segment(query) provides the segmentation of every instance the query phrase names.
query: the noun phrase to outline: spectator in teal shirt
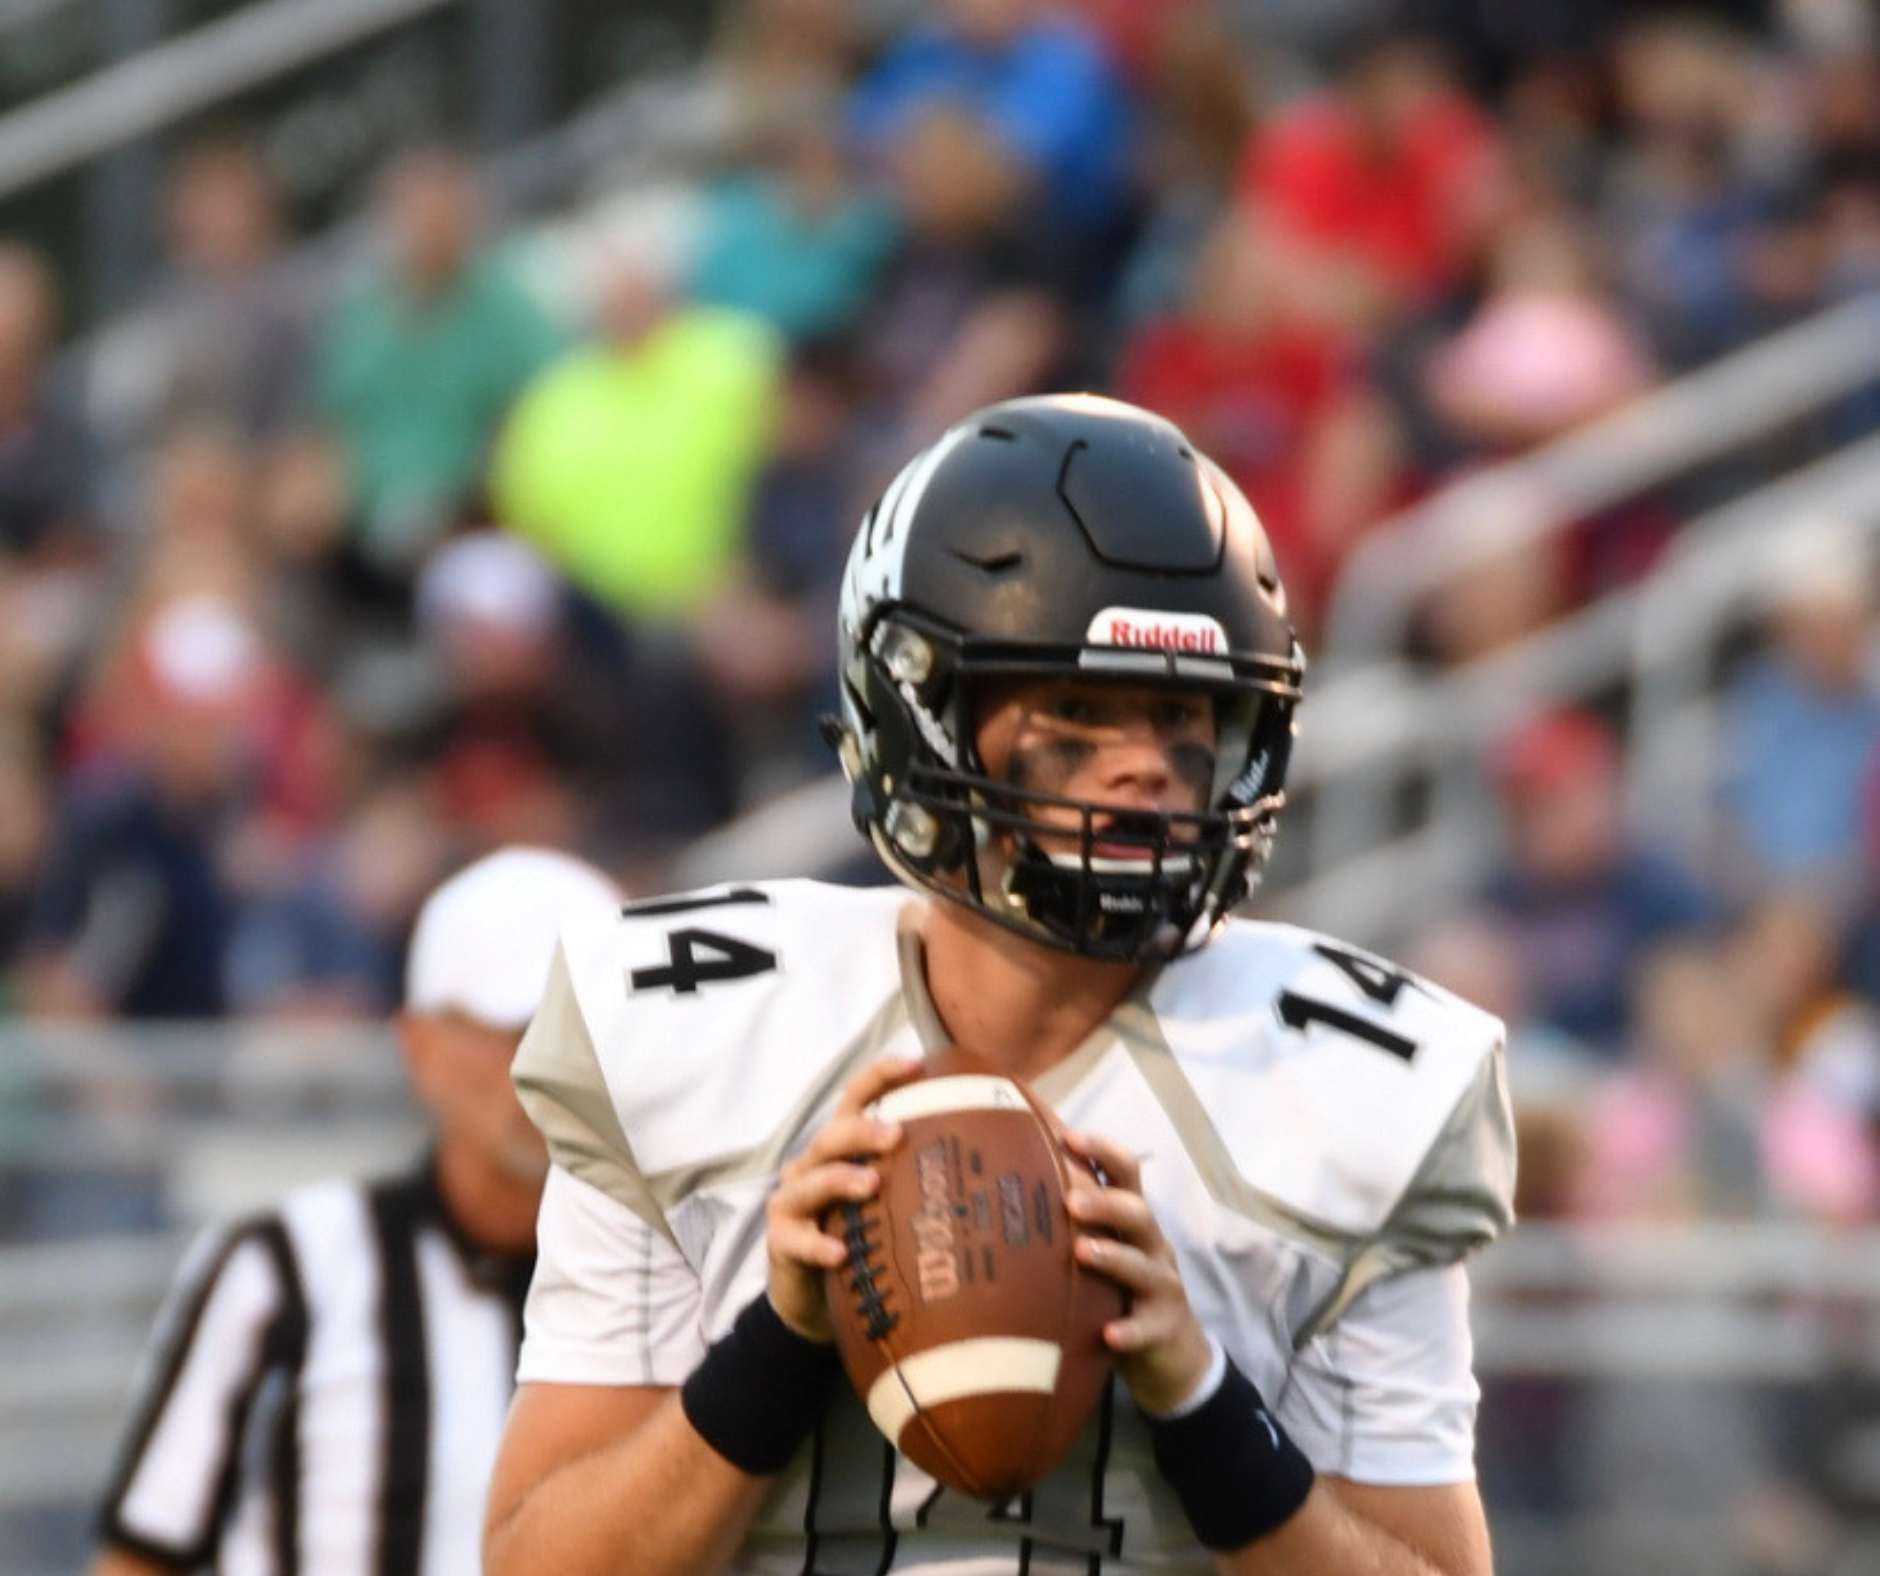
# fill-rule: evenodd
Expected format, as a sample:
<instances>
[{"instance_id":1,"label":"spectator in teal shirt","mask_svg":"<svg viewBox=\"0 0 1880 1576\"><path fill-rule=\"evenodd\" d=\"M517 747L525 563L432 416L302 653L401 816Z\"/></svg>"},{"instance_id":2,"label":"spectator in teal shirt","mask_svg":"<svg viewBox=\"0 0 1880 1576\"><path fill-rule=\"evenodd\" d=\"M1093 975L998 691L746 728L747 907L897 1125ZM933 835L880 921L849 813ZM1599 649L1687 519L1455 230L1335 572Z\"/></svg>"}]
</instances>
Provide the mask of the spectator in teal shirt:
<instances>
[{"instance_id":1,"label":"spectator in teal shirt","mask_svg":"<svg viewBox=\"0 0 1880 1576\"><path fill-rule=\"evenodd\" d=\"M383 173L375 206L388 252L342 293L330 315L320 349L318 388L321 407L335 437L350 494L351 549L367 570L381 579L404 582L479 486L490 443L514 396L562 345L554 320L483 241L483 214L474 171L465 157L451 148L427 147L394 157Z\"/></svg>"},{"instance_id":2,"label":"spectator in teal shirt","mask_svg":"<svg viewBox=\"0 0 1880 1576\"><path fill-rule=\"evenodd\" d=\"M759 161L715 184L706 195L701 238L690 270L689 293L697 303L745 311L766 318L794 345L833 339L854 328L896 244L899 223L884 196L860 190L845 160L839 127L832 113L804 108L769 131Z\"/></svg>"}]
</instances>

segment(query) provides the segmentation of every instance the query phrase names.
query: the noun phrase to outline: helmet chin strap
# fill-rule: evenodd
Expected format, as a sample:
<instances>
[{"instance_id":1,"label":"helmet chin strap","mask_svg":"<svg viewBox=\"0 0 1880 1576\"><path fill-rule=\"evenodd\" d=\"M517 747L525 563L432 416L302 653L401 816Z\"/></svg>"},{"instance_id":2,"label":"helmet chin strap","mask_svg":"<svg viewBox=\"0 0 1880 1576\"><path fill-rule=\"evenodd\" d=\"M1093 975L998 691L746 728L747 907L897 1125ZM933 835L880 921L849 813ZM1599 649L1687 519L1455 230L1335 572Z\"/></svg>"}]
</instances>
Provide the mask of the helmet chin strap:
<instances>
[{"instance_id":1,"label":"helmet chin strap","mask_svg":"<svg viewBox=\"0 0 1880 1576\"><path fill-rule=\"evenodd\" d=\"M1027 919L1073 943L1097 943L1106 955L1113 947L1119 957L1127 957L1150 945L1173 940L1168 893L1197 880L1201 871L1192 854L1166 852L1161 861L1084 857L1078 853L1048 854L1028 837L1018 836L1002 880L1002 896Z\"/></svg>"}]
</instances>

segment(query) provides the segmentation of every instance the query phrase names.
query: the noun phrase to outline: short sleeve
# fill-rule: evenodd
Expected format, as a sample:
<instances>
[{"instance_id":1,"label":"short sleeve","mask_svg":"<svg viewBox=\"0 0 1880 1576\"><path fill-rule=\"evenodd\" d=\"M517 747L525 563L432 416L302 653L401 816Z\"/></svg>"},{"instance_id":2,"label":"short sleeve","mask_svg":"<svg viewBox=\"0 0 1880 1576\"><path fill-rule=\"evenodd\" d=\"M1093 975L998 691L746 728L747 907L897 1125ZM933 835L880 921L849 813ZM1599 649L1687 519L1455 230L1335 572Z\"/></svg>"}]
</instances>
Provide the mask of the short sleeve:
<instances>
[{"instance_id":1,"label":"short sleeve","mask_svg":"<svg viewBox=\"0 0 1880 1576\"><path fill-rule=\"evenodd\" d=\"M537 1262L525 1310L525 1332L519 1362L518 1381L635 1386L678 1385L705 1355L699 1312L701 1293L698 1277L674 1243L631 1208L558 1166L551 1168L539 1216Z\"/></svg>"},{"instance_id":2,"label":"short sleeve","mask_svg":"<svg viewBox=\"0 0 1880 1576\"><path fill-rule=\"evenodd\" d=\"M100 1532L107 1543L132 1549L159 1563L192 1567L210 1558L225 1515L224 1486L234 1470L243 1429L263 1371L272 1359L271 1338L296 1305L279 1227L272 1225L234 1234L211 1233L199 1239L178 1272L143 1360L131 1427L101 1509Z\"/></svg>"},{"instance_id":3,"label":"short sleeve","mask_svg":"<svg viewBox=\"0 0 1880 1576\"><path fill-rule=\"evenodd\" d=\"M1300 1351L1274 1410L1318 1470L1370 1484L1419 1487L1474 1479L1474 1430L1479 1391L1472 1369L1473 1348L1468 1319L1469 1287L1465 1268L1453 1265L1390 1276L1366 1286L1335 1325L1311 1338Z\"/></svg>"}]
</instances>

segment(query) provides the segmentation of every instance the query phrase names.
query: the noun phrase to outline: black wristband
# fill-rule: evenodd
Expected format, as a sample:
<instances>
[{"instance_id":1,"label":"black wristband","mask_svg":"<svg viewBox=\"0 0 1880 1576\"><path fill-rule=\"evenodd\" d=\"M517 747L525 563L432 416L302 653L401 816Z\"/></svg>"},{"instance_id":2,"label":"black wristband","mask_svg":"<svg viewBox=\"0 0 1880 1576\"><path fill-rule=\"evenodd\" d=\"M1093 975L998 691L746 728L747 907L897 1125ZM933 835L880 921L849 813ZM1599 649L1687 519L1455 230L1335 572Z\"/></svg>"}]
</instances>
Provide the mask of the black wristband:
<instances>
[{"instance_id":1,"label":"black wristband","mask_svg":"<svg viewBox=\"0 0 1880 1576\"><path fill-rule=\"evenodd\" d=\"M1269 1533L1291 1517L1305 1501L1315 1478L1313 1467L1272 1416L1254 1384L1229 1361L1216 1392L1195 1409L1175 1418L1150 1418L1155 1464L1178 1498L1201 1544L1214 1551L1235 1550Z\"/></svg>"},{"instance_id":2,"label":"black wristband","mask_svg":"<svg viewBox=\"0 0 1880 1576\"><path fill-rule=\"evenodd\" d=\"M841 1366L835 1348L801 1336L786 1325L764 1293L743 1309L728 1334L714 1344L681 1388L681 1405L694 1430L721 1456L750 1475L767 1476L783 1470L818 1421Z\"/></svg>"}]
</instances>

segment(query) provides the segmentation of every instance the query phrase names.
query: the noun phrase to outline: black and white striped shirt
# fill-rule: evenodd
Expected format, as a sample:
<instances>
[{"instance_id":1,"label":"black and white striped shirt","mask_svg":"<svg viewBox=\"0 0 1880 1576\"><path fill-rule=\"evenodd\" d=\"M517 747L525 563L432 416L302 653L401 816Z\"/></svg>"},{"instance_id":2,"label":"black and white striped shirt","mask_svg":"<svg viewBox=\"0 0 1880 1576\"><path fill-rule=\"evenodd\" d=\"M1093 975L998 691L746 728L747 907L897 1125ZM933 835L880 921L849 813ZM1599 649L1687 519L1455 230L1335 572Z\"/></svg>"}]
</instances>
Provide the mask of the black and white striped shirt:
<instances>
[{"instance_id":1,"label":"black and white striped shirt","mask_svg":"<svg viewBox=\"0 0 1880 1576\"><path fill-rule=\"evenodd\" d=\"M296 1193L274 1213L208 1235L188 1255L159 1322L139 1387L132 1430L102 1509L102 1540L182 1570L210 1567L228 1576L475 1576L486 1484L511 1395L529 1260L482 1253L448 1220L429 1166L410 1177L372 1185L336 1181Z\"/></svg>"}]
</instances>

